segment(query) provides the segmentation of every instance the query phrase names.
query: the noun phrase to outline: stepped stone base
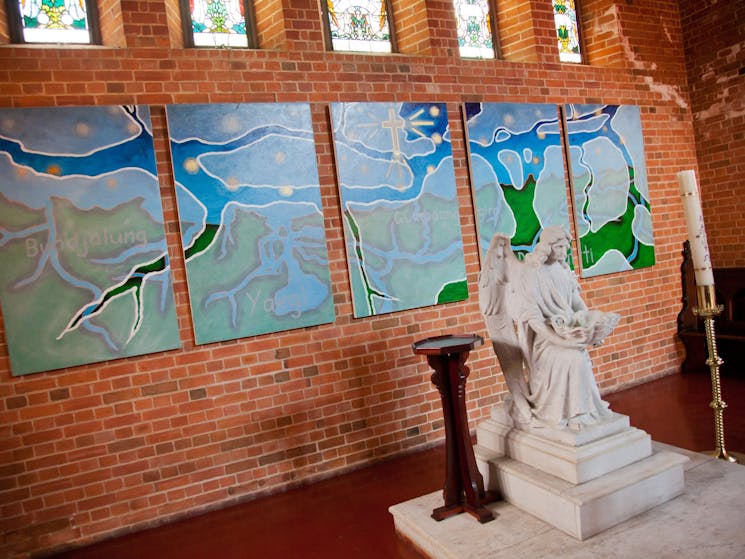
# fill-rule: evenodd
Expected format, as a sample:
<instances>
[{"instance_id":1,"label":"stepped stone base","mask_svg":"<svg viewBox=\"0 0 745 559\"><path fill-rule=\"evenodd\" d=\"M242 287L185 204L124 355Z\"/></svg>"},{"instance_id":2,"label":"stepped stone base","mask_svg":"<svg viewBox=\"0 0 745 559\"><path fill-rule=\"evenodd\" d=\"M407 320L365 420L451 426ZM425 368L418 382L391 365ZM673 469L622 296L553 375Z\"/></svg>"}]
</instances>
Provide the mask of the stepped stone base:
<instances>
[{"instance_id":1,"label":"stepped stone base","mask_svg":"<svg viewBox=\"0 0 745 559\"><path fill-rule=\"evenodd\" d=\"M651 452L651 437L643 431L629 426L627 417L614 413L615 417L597 430L601 432L609 432L605 436L594 438L583 444L566 443L557 441L557 437L545 437L539 430L525 431L512 428L492 419L484 422L478 426L477 433L478 446L487 457L506 456L572 483L583 483L650 456Z\"/></svg>"},{"instance_id":2,"label":"stepped stone base","mask_svg":"<svg viewBox=\"0 0 745 559\"><path fill-rule=\"evenodd\" d=\"M587 538L671 499L682 493L684 488L684 478L683 467L688 459L678 454L670 452L659 452L635 463L581 484L573 484L510 458L496 458L486 461L490 488L499 490L506 501L580 540ZM482 458L477 451L477 462Z\"/></svg>"},{"instance_id":3,"label":"stepped stone base","mask_svg":"<svg viewBox=\"0 0 745 559\"><path fill-rule=\"evenodd\" d=\"M617 414L592 428L575 431L570 429L558 430L540 428L516 429L506 419L505 410L498 407L492 414L492 418L478 426L475 455L487 489L501 492L505 500L576 538L582 540L682 494L684 487L684 465L689 459L674 452L652 452L651 439L647 433L629 426L628 417Z\"/></svg>"}]
</instances>

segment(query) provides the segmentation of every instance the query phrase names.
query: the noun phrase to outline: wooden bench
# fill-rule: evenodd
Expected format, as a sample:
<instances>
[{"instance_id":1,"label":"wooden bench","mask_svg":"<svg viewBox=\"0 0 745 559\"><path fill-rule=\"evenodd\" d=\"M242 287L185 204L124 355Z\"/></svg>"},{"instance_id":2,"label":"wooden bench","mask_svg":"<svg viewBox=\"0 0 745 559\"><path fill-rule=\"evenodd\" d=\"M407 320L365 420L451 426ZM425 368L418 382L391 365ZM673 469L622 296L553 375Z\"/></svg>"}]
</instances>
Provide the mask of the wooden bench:
<instances>
[{"instance_id":1,"label":"wooden bench","mask_svg":"<svg viewBox=\"0 0 745 559\"><path fill-rule=\"evenodd\" d=\"M713 268L717 303L724 306L723 312L714 319L714 328L717 345L717 352L724 363L720 369L721 374L730 374L745 375L745 268ZM693 266L688 241L685 241L683 251L683 262L681 266L681 272L683 295L683 307L677 318L677 333L685 348L686 355L681 368L682 372L710 372L705 362L708 356L703 320L694 314L693 309L698 305Z\"/></svg>"}]
</instances>

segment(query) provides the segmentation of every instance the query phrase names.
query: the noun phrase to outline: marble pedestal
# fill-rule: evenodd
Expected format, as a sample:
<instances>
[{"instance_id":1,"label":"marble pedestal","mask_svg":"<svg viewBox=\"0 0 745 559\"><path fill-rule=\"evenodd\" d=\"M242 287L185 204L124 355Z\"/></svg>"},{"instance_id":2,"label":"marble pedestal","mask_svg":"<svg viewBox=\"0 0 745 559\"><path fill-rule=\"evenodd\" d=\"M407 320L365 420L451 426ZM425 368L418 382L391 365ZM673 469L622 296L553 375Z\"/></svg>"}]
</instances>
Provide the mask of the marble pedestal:
<instances>
[{"instance_id":1,"label":"marble pedestal","mask_svg":"<svg viewBox=\"0 0 745 559\"><path fill-rule=\"evenodd\" d=\"M442 502L442 491L437 491L390 507L397 532L433 559L494 559L539 558L584 559L600 557L612 559L652 558L699 559L732 559L745 556L745 533L742 513L745 508L745 467L674 447L653 443L653 454L669 452L690 457L685 466L685 492L679 496L582 541L561 531L506 501L499 501L488 505L497 518L483 525L465 513L437 523L431 516L432 508Z\"/></svg>"},{"instance_id":2,"label":"marble pedestal","mask_svg":"<svg viewBox=\"0 0 745 559\"><path fill-rule=\"evenodd\" d=\"M628 417L618 414L595 426L576 431L539 428L514 429L503 406L497 406L489 419L477 427L477 444L474 449L477 463L487 489L500 492L506 501L580 540L585 539L682 494L684 487L684 464L688 459L678 453L652 450L649 434L629 426Z\"/></svg>"}]
</instances>

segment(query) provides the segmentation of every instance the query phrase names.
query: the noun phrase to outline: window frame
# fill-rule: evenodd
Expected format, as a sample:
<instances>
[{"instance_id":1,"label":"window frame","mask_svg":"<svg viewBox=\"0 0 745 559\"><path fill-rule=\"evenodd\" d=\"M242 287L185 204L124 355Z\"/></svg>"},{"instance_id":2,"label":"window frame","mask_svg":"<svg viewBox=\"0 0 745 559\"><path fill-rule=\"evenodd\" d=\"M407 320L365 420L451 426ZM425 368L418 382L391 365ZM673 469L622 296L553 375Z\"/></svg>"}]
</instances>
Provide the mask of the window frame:
<instances>
[{"instance_id":1,"label":"window frame","mask_svg":"<svg viewBox=\"0 0 745 559\"><path fill-rule=\"evenodd\" d=\"M560 63L565 64L582 65L587 63L587 59L582 21L581 0L573 0L576 19L578 38L578 44L580 51L580 62L567 61L561 60L557 44L557 49L556 53ZM558 40L557 31L554 18L553 4L553 0L549 0L551 3L553 28L554 40L555 44Z\"/></svg>"},{"instance_id":2,"label":"window frame","mask_svg":"<svg viewBox=\"0 0 745 559\"><path fill-rule=\"evenodd\" d=\"M86 14L86 18L88 26L89 41L85 43L49 41L50 42L30 41L26 41L24 37L24 32L23 19L18 0L5 0L9 36L11 44L32 45L41 45L74 46L89 45L98 46L102 45L102 40L98 7L97 0L85 0Z\"/></svg>"},{"instance_id":3,"label":"window frame","mask_svg":"<svg viewBox=\"0 0 745 559\"><path fill-rule=\"evenodd\" d=\"M490 13L490 24L492 36L492 42L494 53L494 57L498 60L502 58L501 51L501 47L499 37L498 21L497 0L487 0L488 2Z\"/></svg>"},{"instance_id":4,"label":"window frame","mask_svg":"<svg viewBox=\"0 0 745 559\"><path fill-rule=\"evenodd\" d=\"M497 16L498 18L497 5L497 0L486 0L487 6L489 10L489 23L492 40L492 48L494 56L493 58L470 57L464 57L459 53L460 58L464 60L499 60L502 58L501 51L501 47L499 37ZM455 17L456 25L456 36L457 34L457 10L456 12L454 1L451 0Z\"/></svg>"},{"instance_id":5,"label":"window frame","mask_svg":"<svg viewBox=\"0 0 745 559\"><path fill-rule=\"evenodd\" d=\"M213 47L205 45L198 45L194 44L193 24L190 7L189 0L178 0L179 8L181 15L181 26L183 37L184 48L212 48L219 49L223 48L258 49L258 36L254 6L252 0L238 0L243 4L244 10L244 16L246 27L247 47L237 47L225 45L217 45Z\"/></svg>"},{"instance_id":6,"label":"window frame","mask_svg":"<svg viewBox=\"0 0 745 559\"><path fill-rule=\"evenodd\" d=\"M326 50L332 52L348 52L366 54L379 54L377 55L390 54L385 52L357 51L338 51L334 49L329 17L327 0L320 0L323 19L324 37L324 41ZM384 0L386 12L386 16L389 28L389 38L391 49L390 53L397 53L398 49L396 39L395 29L393 23L391 0Z\"/></svg>"}]
</instances>

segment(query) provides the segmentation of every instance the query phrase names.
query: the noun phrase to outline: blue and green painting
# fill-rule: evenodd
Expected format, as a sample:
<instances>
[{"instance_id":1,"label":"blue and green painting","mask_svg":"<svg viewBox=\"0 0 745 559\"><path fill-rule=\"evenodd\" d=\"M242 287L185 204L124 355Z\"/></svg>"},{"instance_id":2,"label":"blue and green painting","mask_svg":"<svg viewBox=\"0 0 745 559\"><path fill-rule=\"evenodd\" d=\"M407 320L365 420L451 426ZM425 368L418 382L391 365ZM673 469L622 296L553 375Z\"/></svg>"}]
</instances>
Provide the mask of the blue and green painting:
<instances>
[{"instance_id":1,"label":"blue and green painting","mask_svg":"<svg viewBox=\"0 0 745 559\"><path fill-rule=\"evenodd\" d=\"M473 200L482 262L494 234L501 233L510 236L513 251L520 257L532 251L544 226L561 225L569 232L570 226L558 106L544 104L485 103L465 103L465 114Z\"/></svg>"},{"instance_id":2,"label":"blue and green painting","mask_svg":"<svg viewBox=\"0 0 745 559\"><path fill-rule=\"evenodd\" d=\"M365 317L462 300L468 297L453 161L446 107L443 103L332 103L331 110L334 144L355 317Z\"/></svg>"},{"instance_id":3,"label":"blue and green painting","mask_svg":"<svg viewBox=\"0 0 745 559\"><path fill-rule=\"evenodd\" d=\"M145 106L34 108L0 109L0 293L12 374L20 375L178 348L180 344L154 152L149 109Z\"/></svg>"},{"instance_id":4,"label":"blue and green painting","mask_svg":"<svg viewBox=\"0 0 745 559\"><path fill-rule=\"evenodd\" d=\"M564 108L574 206L582 277L589 277L653 266L655 262L653 233L639 106L566 104Z\"/></svg>"},{"instance_id":5,"label":"blue and green painting","mask_svg":"<svg viewBox=\"0 0 745 559\"><path fill-rule=\"evenodd\" d=\"M334 322L334 311L310 106L302 103L246 103L239 104L171 105L166 108L179 216L195 339L200 344Z\"/></svg>"}]
</instances>

